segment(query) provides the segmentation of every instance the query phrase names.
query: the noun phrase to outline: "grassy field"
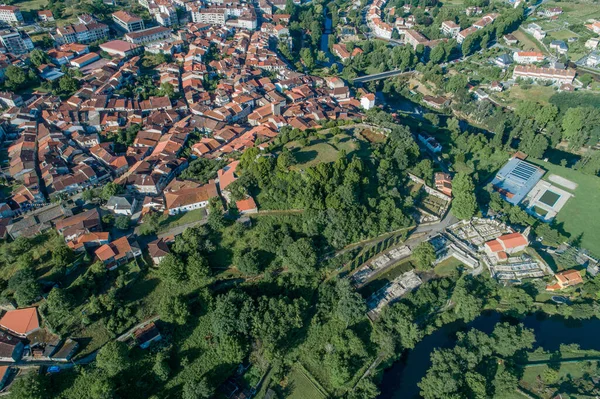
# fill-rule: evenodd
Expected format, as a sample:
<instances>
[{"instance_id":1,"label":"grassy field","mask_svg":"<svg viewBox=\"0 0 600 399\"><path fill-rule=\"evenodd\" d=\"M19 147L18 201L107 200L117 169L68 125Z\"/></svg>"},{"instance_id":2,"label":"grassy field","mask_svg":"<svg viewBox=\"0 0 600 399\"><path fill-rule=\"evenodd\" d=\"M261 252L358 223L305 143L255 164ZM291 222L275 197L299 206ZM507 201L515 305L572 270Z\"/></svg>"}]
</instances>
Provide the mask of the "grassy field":
<instances>
[{"instance_id":1,"label":"grassy field","mask_svg":"<svg viewBox=\"0 0 600 399\"><path fill-rule=\"evenodd\" d=\"M207 213L205 209L197 209L171 216L169 216L163 220L160 224L159 232L166 231L172 228L194 222L200 220L205 217Z\"/></svg>"},{"instance_id":2,"label":"grassy field","mask_svg":"<svg viewBox=\"0 0 600 399\"><path fill-rule=\"evenodd\" d=\"M313 137L309 138L309 144L303 147L299 142L295 141L290 142L285 146L291 151L295 158L297 163L293 168L301 169L316 165L323 162L334 162L338 157L341 150L345 151L350 158L354 155L361 157L369 155L369 142L362 136L356 136L345 134L338 134L334 139L333 135L327 135L323 138Z\"/></svg>"},{"instance_id":3,"label":"grassy field","mask_svg":"<svg viewBox=\"0 0 600 399\"><path fill-rule=\"evenodd\" d=\"M451 257L437 264L434 269L435 274L442 277L451 276L457 274L460 267L464 267L463 263L453 257Z\"/></svg>"},{"instance_id":4,"label":"grassy field","mask_svg":"<svg viewBox=\"0 0 600 399\"><path fill-rule=\"evenodd\" d=\"M542 46L530 35L522 30L518 29L512 33L519 41L519 46L525 51L535 51L546 52Z\"/></svg>"},{"instance_id":5,"label":"grassy field","mask_svg":"<svg viewBox=\"0 0 600 399\"><path fill-rule=\"evenodd\" d=\"M562 1L560 2L548 2L544 3L544 7L547 8L559 7L563 9L563 14L559 15L557 20L559 24L561 22L566 22L570 24L581 24L586 22L587 20L600 18L600 3L588 0L572 0L567 2Z\"/></svg>"},{"instance_id":6,"label":"grassy field","mask_svg":"<svg viewBox=\"0 0 600 399\"><path fill-rule=\"evenodd\" d=\"M563 30L554 31L549 33L549 34L553 39L557 40L561 40L565 41L572 37L578 37L578 35L571 31L567 29L563 29Z\"/></svg>"},{"instance_id":7,"label":"grassy field","mask_svg":"<svg viewBox=\"0 0 600 399\"><path fill-rule=\"evenodd\" d=\"M541 398L546 399L554 398L557 393L565 393L565 387L561 384L564 382L569 382L573 383L584 376L587 367L582 367L582 363L563 363L558 370L558 383L554 384L547 384L543 382L544 373L549 367L545 365L529 367L525 368L523 376L519 385ZM576 394L569 394L569 398L590 398L594 396ZM589 362L589 369L595 368L597 362Z\"/></svg>"},{"instance_id":8,"label":"grassy field","mask_svg":"<svg viewBox=\"0 0 600 399\"><path fill-rule=\"evenodd\" d=\"M510 89L496 95L504 101L501 102L515 106L520 100L534 100L543 104L548 104L549 100L556 92L554 87L539 85L532 85L525 89L518 85L510 86Z\"/></svg>"},{"instance_id":9,"label":"grassy field","mask_svg":"<svg viewBox=\"0 0 600 399\"><path fill-rule=\"evenodd\" d=\"M23 1L14 3L13 5L17 6L23 11L37 11L45 9L48 5L48 0L26 0L28 1Z\"/></svg>"},{"instance_id":10,"label":"grassy field","mask_svg":"<svg viewBox=\"0 0 600 399\"><path fill-rule=\"evenodd\" d=\"M571 239L581 235L581 246L589 250L597 256L600 256L600 230L595 223L590 223L590 221L595 221L600 219L600 208L597 206L600 201L600 178L593 176L584 174L575 170L537 160L531 159L530 161L548 171L543 178L548 179L549 174L555 174L577 183L578 187L574 190L568 190L567 188L561 187L567 191L573 193L574 197L570 198L558 214L556 220L563 227L565 231L571 234Z\"/></svg>"},{"instance_id":11,"label":"grassy field","mask_svg":"<svg viewBox=\"0 0 600 399\"><path fill-rule=\"evenodd\" d=\"M297 367L294 367L288 377L288 384L286 388L286 393L285 398L290 399L323 399L328 396L305 374L305 372Z\"/></svg>"}]
</instances>

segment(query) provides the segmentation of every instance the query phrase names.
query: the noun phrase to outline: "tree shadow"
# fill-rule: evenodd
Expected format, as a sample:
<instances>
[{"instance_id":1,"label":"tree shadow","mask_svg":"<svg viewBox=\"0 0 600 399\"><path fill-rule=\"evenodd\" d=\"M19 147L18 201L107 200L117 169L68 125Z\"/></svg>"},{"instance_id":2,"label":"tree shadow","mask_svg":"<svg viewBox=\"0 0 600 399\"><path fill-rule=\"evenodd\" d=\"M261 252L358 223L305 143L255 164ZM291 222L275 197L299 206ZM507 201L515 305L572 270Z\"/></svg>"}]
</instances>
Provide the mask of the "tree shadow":
<instances>
[{"instance_id":1,"label":"tree shadow","mask_svg":"<svg viewBox=\"0 0 600 399\"><path fill-rule=\"evenodd\" d=\"M311 150L303 151L305 150L301 150L294 153L294 156L298 164L303 164L312 161L316 159L319 153L315 150Z\"/></svg>"}]
</instances>

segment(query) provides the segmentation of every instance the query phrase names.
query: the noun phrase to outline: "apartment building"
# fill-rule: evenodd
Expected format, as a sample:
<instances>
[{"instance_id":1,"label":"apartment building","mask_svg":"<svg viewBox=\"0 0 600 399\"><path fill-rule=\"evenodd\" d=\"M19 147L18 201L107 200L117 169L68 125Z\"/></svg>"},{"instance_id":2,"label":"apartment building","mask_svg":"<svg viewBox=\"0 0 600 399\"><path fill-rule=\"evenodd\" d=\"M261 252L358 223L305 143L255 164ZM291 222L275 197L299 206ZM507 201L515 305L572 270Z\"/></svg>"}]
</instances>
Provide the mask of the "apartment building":
<instances>
[{"instance_id":1,"label":"apartment building","mask_svg":"<svg viewBox=\"0 0 600 399\"><path fill-rule=\"evenodd\" d=\"M0 29L0 40L1 44L5 47L8 52L13 54L18 55L26 53L34 49L33 43L29 37L25 32L18 31L13 28Z\"/></svg>"},{"instance_id":2,"label":"apartment building","mask_svg":"<svg viewBox=\"0 0 600 399\"><path fill-rule=\"evenodd\" d=\"M532 66L525 66L517 65L513 72L513 78L520 78L545 81L552 81L553 83L564 84L566 83L571 84L575 77L576 72L572 69L566 69L566 70L550 68L543 68Z\"/></svg>"},{"instance_id":3,"label":"apartment building","mask_svg":"<svg viewBox=\"0 0 600 399\"><path fill-rule=\"evenodd\" d=\"M458 25L453 21L444 21L441 26L441 30L443 34L452 37L456 37L460 31L460 26Z\"/></svg>"},{"instance_id":4,"label":"apartment building","mask_svg":"<svg viewBox=\"0 0 600 399\"><path fill-rule=\"evenodd\" d=\"M404 43L411 46L414 50L420 44L421 44L425 45L429 40L424 36L418 32L414 30L406 30L404 36Z\"/></svg>"},{"instance_id":5,"label":"apartment building","mask_svg":"<svg viewBox=\"0 0 600 399\"><path fill-rule=\"evenodd\" d=\"M214 8L205 9L199 8L192 8L191 14L192 16L192 21L195 23L201 23L217 25L224 25L226 21L226 10Z\"/></svg>"},{"instance_id":6,"label":"apartment building","mask_svg":"<svg viewBox=\"0 0 600 399\"><path fill-rule=\"evenodd\" d=\"M115 22L115 23L128 32L133 32L142 30L145 28L143 20L139 17L133 14L126 11L118 11L112 14L112 18Z\"/></svg>"},{"instance_id":7,"label":"apartment building","mask_svg":"<svg viewBox=\"0 0 600 399\"><path fill-rule=\"evenodd\" d=\"M125 40L131 43L136 44L142 44L162 40L169 38L171 33L171 29L169 28L160 26L138 31L125 34Z\"/></svg>"},{"instance_id":8,"label":"apartment building","mask_svg":"<svg viewBox=\"0 0 600 399\"><path fill-rule=\"evenodd\" d=\"M14 6L4 5L0 5L0 21L11 24L19 24L23 22L23 17L19 8Z\"/></svg>"},{"instance_id":9,"label":"apartment building","mask_svg":"<svg viewBox=\"0 0 600 399\"><path fill-rule=\"evenodd\" d=\"M77 24L66 25L62 27L58 27L55 32L50 35L55 41L59 45L73 43L82 43L86 44L107 38L109 34L109 27L103 23L91 22L93 23L85 24L81 23Z\"/></svg>"}]
</instances>

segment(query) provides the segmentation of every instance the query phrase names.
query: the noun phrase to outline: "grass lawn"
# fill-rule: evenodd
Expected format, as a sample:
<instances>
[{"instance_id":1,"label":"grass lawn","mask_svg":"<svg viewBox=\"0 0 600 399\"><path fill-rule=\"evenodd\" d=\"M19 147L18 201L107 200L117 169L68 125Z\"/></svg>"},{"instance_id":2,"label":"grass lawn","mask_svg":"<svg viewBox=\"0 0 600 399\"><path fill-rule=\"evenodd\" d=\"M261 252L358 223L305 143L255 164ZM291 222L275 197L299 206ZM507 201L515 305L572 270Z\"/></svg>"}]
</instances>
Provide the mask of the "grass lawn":
<instances>
[{"instance_id":1,"label":"grass lawn","mask_svg":"<svg viewBox=\"0 0 600 399\"><path fill-rule=\"evenodd\" d=\"M600 18L600 4L597 2L578 0L580 1L556 2L550 2L544 3L544 8L561 7L564 11L558 18L557 22L566 22L570 24L583 24L589 19L593 19Z\"/></svg>"},{"instance_id":2,"label":"grass lawn","mask_svg":"<svg viewBox=\"0 0 600 399\"><path fill-rule=\"evenodd\" d=\"M13 5L18 6L21 10L22 11L37 11L42 10L47 8L48 4L48 0L29 0L25 1L20 1L13 4Z\"/></svg>"},{"instance_id":3,"label":"grass lawn","mask_svg":"<svg viewBox=\"0 0 600 399\"><path fill-rule=\"evenodd\" d=\"M290 399L323 399L328 396L316 385L311 380L303 371L296 367L294 367L288 376L288 384L285 390L286 390L285 398Z\"/></svg>"},{"instance_id":4,"label":"grass lawn","mask_svg":"<svg viewBox=\"0 0 600 399\"><path fill-rule=\"evenodd\" d=\"M316 165L323 162L329 163L336 161L341 150L345 151L349 157L356 155L360 157L365 157L370 153L369 148L369 142L362 136L355 136L347 134L338 134L335 138L331 135L326 135L325 138L310 137L308 145L303 146L297 141L293 141L285 145L290 150L298 163L293 168L301 169Z\"/></svg>"},{"instance_id":5,"label":"grass lawn","mask_svg":"<svg viewBox=\"0 0 600 399\"><path fill-rule=\"evenodd\" d=\"M434 271L437 275L442 277L454 275L458 273L458 268L464 267L463 263L453 257L451 257L441 262L435 266Z\"/></svg>"},{"instance_id":6,"label":"grass lawn","mask_svg":"<svg viewBox=\"0 0 600 399\"><path fill-rule=\"evenodd\" d=\"M564 393L569 392L568 386L563 386L563 382L573 382L584 377L585 368L582 363L562 363L558 372L559 383L548 386L539 379L539 376L543 376L544 371L547 369L547 365L539 366L525 367L523 376L520 382L521 386L541 398L548 399L553 398L558 393ZM589 398L593 396L581 395L576 393L572 393L567 397L572 398ZM596 362L591 363L596 365Z\"/></svg>"},{"instance_id":7,"label":"grass lawn","mask_svg":"<svg viewBox=\"0 0 600 399\"><path fill-rule=\"evenodd\" d=\"M164 220L160 224L159 232L163 232L175 227L198 221L205 217L207 213L205 209L197 209L175 215L169 216Z\"/></svg>"},{"instance_id":8,"label":"grass lawn","mask_svg":"<svg viewBox=\"0 0 600 399\"><path fill-rule=\"evenodd\" d=\"M557 215L556 220L563 227L566 232L571 234L571 238L575 238L581 234L581 246L589 250L596 256L600 256L600 229L594 221L600 220L600 209L598 205L600 202L600 178L598 177L584 174L575 170L533 159L528 160L548 171L543 178L547 180L550 174L555 174L577 183L578 187L574 190L570 190L564 187L559 187L574 194L574 197L570 198Z\"/></svg>"},{"instance_id":9,"label":"grass lawn","mask_svg":"<svg viewBox=\"0 0 600 399\"><path fill-rule=\"evenodd\" d=\"M572 37L577 37L577 34L567 29L563 29L563 30L554 31L549 33L549 34L553 39L558 40L563 40L565 41Z\"/></svg>"},{"instance_id":10,"label":"grass lawn","mask_svg":"<svg viewBox=\"0 0 600 399\"><path fill-rule=\"evenodd\" d=\"M534 100L539 103L545 104L549 103L549 99L557 92L553 87L534 84L525 89L518 85L510 86L512 87L508 90L496 95L509 104L514 106L521 100Z\"/></svg>"},{"instance_id":11,"label":"grass lawn","mask_svg":"<svg viewBox=\"0 0 600 399\"><path fill-rule=\"evenodd\" d=\"M546 53L544 49L537 40L527 33L520 29L518 29L512 33L519 41L519 46L525 51L537 51Z\"/></svg>"}]
</instances>

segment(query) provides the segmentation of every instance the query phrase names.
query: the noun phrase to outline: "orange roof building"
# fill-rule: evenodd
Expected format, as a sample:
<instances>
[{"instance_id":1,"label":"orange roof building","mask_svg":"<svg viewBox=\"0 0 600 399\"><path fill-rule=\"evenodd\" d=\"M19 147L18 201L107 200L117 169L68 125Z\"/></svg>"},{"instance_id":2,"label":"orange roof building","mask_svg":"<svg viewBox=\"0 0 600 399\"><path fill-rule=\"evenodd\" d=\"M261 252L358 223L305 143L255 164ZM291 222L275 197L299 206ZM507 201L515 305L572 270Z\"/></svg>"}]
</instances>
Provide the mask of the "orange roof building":
<instances>
[{"instance_id":1,"label":"orange roof building","mask_svg":"<svg viewBox=\"0 0 600 399\"><path fill-rule=\"evenodd\" d=\"M529 244L529 242L526 236L520 233L510 233L489 241L484 244L484 250L488 255L497 257L500 260L506 260L508 254L511 254L523 251Z\"/></svg>"},{"instance_id":2,"label":"orange roof building","mask_svg":"<svg viewBox=\"0 0 600 399\"><path fill-rule=\"evenodd\" d=\"M554 291L563 289L567 287L577 285L583 283L583 279L579 271L575 270L566 270L568 271L561 272L556 274L557 284L549 285L545 288L549 291Z\"/></svg>"},{"instance_id":3,"label":"orange roof building","mask_svg":"<svg viewBox=\"0 0 600 399\"><path fill-rule=\"evenodd\" d=\"M230 184L237 180L236 171L239 161L234 161L229 164L222 169L217 172L219 184L221 191L225 190Z\"/></svg>"},{"instance_id":4,"label":"orange roof building","mask_svg":"<svg viewBox=\"0 0 600 399\"><path fill-rule=\"evenodd\" d=\"M253 198L252 197L248 197L248 198L241 200L240 200L236 202L236 206L240 214L246 214L259 212L256 204Z\"/></svg>"},{"instance_id":5,"label":"orange roof building","mask_svg":"<svg viewBox=\"0 0 600 399\"><path fill-rule=\"evenodd\" d=\"M1 327L19 336L24 337L40 328L38 315L36 307L27 308L8 311L0 320L0 327Z\"/></svg>"},{"instance_id":6,"label":"orange roof building","mask_svg":"<svg viewBox=\"0 0 600 399\"><path fill-rule=\"evenodd\" d=\"M164 194L166 207L170 215L174 215L182 212L186 212L191 210L203 208L207 206L210 199L214 197L218 197L218 193L216 185L214 181L209 182L209 183L199 187L182 188L176 191L165 192Z\"/></svg>"},{"instance_id":7,"label":"orange roof building","mask_svg":"<svg viewBox=\"0 0 600 399\"><path fill-rule=\"evenodd\" d=\"M100 246L95 252L96 257L106 265L111 270L133 258L142 254L136 242L132 241L130 242L128 238L124 236L110 243Z\"/></svg>"}]
</instances>

